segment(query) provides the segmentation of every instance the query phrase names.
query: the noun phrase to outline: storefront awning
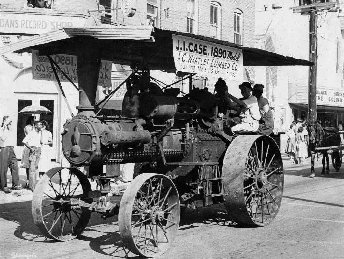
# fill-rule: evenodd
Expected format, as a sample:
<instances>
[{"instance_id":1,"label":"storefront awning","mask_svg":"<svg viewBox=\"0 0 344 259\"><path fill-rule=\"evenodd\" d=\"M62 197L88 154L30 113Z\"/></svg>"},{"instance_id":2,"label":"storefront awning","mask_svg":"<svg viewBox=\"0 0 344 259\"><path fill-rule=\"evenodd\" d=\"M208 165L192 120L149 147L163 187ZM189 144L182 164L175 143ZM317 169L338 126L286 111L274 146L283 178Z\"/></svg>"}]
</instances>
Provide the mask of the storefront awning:
<instances>
[{"instance_id":1,"label":"storefront awning","mask_svg":"<svg viewBox=\"0 0 344 259\"><path fill-rule=\"evenodd\" d=\"M0 49L0 55L11 52L21 52L30 51L34 49L40 50L40 55L67 54L73 55L88 42L93 42L98 47L97 51L101 52L101 58L123 64L144 63L150 68L171 71L175 71L173 55L173 35L180 35L209 42L241 49L243 53L243 66L289 66L294 65L309 66L313 64L306 60L298 59L255 48L245 47L228 42L198 35L158 29L146 26L107 26L105 27L77 28L65 28L55 31L43 34L8 45Z\"/></svg>"},{"instance_id":2,"label":"storefront awning","mask_svg":"<svg viewBox=\"0 0 344 259\"><path fill-rule=\"evenodd\" d=\"M337 112L344 113L344 107L335 106L317 105L317 112L320 113L335 113ZM308 110L308 104L298 103L290 103L290 105L293 109L294 108L306 111Z\"/></svg>"}]
</instances>

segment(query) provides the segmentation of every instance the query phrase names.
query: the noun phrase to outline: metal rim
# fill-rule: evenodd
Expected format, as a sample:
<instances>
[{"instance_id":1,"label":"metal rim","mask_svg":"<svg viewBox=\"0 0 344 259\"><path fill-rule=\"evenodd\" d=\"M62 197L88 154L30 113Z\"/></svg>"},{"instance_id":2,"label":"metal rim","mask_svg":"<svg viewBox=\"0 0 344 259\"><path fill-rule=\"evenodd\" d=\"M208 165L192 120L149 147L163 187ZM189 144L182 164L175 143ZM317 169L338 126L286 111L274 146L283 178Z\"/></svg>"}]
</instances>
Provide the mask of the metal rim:
<instances>
[{"instance_id":1,"label":"metal rim","mask_svg":"<svg viewBox=\"0 0 344 259\"><path fill-rule=\"evenodd\" d=\"M120 203L120 207L118 219L119 223L119 228L122 239L125 244L130 251L138 255L146 257L151 257L159 255L163 253L169 248L175 237L179 226L180 214L180 205L178 192L173 182L166 176L158 174L147 173L137 176L134 180L128 187L123 196Z\"/></svg>"},{"instance_id":2,"label":"metal rim","mask_svg":"<svg viewBox=\"0 0 344 259\"><path fill-rule=\"evenodd\" d=\"M237 136L227 150L223 162L222 174L225 191L225 206L231 219L241 225L264 226L272 222L279 210L282 198L284 182L283 165L281 155L278 147L274 140L268 136L250 135Z\"/></svg>"},{"instance_id":3,"label":"metal rim","mask_svg":"<svg viewBox=\"0 0 344 259\"><path fill-rule=\"evenodd\" d=\"M69 168L57 167L49 170L37 184L33 193L32 212L34 222L46 237L59 241L67 241L73 239L82 233L82 232L87 225L91 215L91 211L88 210L88 208L80 206L80 201L86 199L91 188L90 184L86 176L80 171L74 168Z\"/></svg>"}]
</instances>

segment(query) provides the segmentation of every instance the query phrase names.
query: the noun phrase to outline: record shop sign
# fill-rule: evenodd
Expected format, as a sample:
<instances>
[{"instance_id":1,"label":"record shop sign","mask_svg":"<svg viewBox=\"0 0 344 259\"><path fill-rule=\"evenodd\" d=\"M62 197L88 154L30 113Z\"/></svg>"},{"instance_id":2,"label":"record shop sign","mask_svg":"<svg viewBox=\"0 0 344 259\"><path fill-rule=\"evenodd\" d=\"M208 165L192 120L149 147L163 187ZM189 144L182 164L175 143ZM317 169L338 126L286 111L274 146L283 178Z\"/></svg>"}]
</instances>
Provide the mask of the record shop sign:
<instances>
[{"instance_id":1,"label":"record shop sign","mask_svg":"<svg viewBox=\"0 0 344 259\"><path fill-rule=\"evenodd\" d=\"M32 59L33 79L39 80L56 81L55 76L53 71L49 60L47 56L39 56L38 50L32 50ZM61 69L74 83L78 83L77 76L77 57L73 55L60 54L50 56ZM101 60L101 67L99 72L98 85L106 87L111 87L111 81L112 61ZM69 80L63 75L59 69L55 70L57 71L60 81L69 82Z\"/></svg>"},{"instance_id":2,"label":"record shop sign","mask_svg":"<svg viewBox=\"0 0 344 259\"><path fill-rule=\"evenodd\" d=\"M340 91L332 89L317 89L317 100L316 98L317 105L336 106L340 107L344 107L344 91Z\"/></svg>"},{"instance_id":3,"label":"record shop sign","mask_svg":"<svg viewBox=\"0 0 344 259\"><path fill-rule=\"evenodd\" d=\"M223 45L217 44L179 35L173 35L173 53L175 65L177 71L192 73L197 73L198 75L210 77L222 77L229 80L242 80L243 72L243 58L242 51L243 50Z\"/></svg>"},{"instance_id":4,"label":"record shop sign","mask_svg":"<svg viewBox=\"0 0 344 259\"><path fill-rule=\"evenodd\" d=\"M77 17L62 15L53 15L49 14L45 15L44 14L14 13L0 12L0 33L23 34L39 34L59 29L65 27L81 27L85 25L86 21L85 17Z\"/></svg>"}]
</instances>

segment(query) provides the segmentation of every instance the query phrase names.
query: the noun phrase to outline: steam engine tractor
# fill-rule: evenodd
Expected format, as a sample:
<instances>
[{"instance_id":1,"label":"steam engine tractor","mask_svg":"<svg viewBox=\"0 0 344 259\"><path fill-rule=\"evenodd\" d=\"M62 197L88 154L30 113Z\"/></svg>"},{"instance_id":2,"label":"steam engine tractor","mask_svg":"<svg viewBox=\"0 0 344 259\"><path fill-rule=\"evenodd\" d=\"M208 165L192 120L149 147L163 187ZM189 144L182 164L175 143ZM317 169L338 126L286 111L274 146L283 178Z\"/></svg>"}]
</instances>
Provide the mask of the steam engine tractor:
<instances>
[{"instance_id":1,"label":"steam engine tractor","mask_svg":"<svg viewBox=\"0 0 344 259\"><path fill-rule=\"evenodd\" d=\"M62 136L63 154L70 164L70 168L59 167L49 170L35 187L32 212L35 222L47 237L61 241L67 241L81 234L88 223L92 212L100 213L104 218L118 215L119 229L125 245L135 254L149 257L164 253L174 238L179 225L181 207L195 208L214 204L223 203L231 220L241 225L262 226L268 224L275 218L280 206L283 189L283 165L278 146L272 138L254 133L250 134L234 135L223 126L224 122L221 116L217 116L216 101L211 93L204 90L195 90L182 97L178 97L178 90L171 88L163 91L147 80L146 71L137 72L126 81L127 90L123 102L122 115L103 115L100 107L93 108L89 103L94 103L95 91L86 88L81 90L79 113L64 125ZM135 163L134 178L128 185L116 185L119 174L119 164Z\"/></svg>"}]
</instances>

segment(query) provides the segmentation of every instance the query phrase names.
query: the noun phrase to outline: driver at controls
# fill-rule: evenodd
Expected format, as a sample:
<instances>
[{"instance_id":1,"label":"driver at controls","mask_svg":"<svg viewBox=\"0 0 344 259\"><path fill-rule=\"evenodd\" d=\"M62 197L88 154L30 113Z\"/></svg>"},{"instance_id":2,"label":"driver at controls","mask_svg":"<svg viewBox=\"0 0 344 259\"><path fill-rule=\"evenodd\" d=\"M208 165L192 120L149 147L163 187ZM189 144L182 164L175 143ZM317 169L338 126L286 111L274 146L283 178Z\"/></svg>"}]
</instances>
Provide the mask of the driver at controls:
<instances>
[{"instance_id":1,"label":"driver at controls","mask_svg":"<svg viewBox=\"0 0 344 259\"><path fill-rule=\"evenodd\" d=\"M259 121L261 118L261 114L260 114L258 102L256 97L252 95L253 87L252 89L251 83L247 82L243 82L243 83L239 85L240 90L243 97L239 99L230 94L229 95L230 99L237 103L240 108L240 112L238 117L231 119L237 124L231 128L232 132L236 133L243 132L256 132L259 127Z\"/></svg>"}]
</instances>

